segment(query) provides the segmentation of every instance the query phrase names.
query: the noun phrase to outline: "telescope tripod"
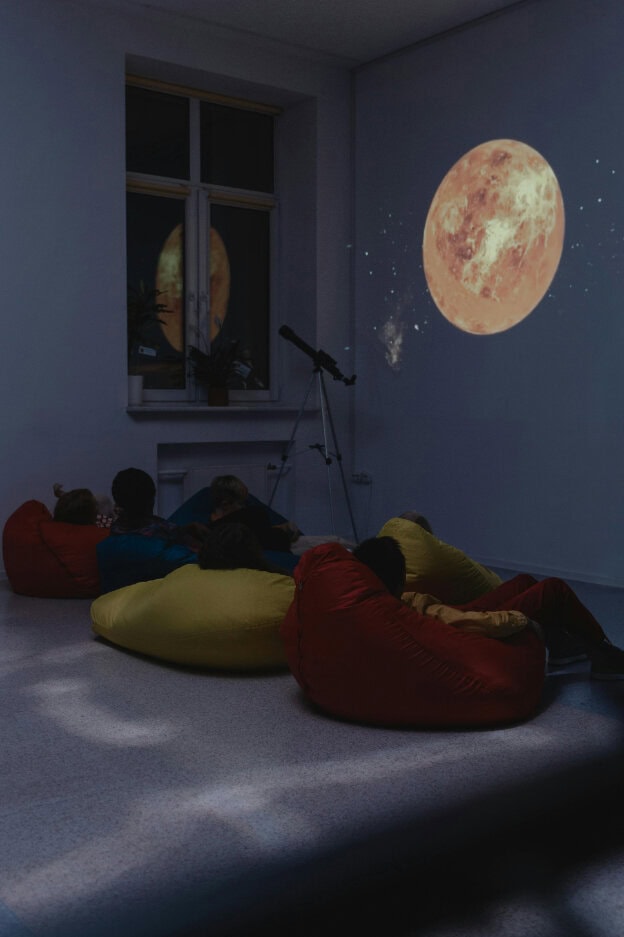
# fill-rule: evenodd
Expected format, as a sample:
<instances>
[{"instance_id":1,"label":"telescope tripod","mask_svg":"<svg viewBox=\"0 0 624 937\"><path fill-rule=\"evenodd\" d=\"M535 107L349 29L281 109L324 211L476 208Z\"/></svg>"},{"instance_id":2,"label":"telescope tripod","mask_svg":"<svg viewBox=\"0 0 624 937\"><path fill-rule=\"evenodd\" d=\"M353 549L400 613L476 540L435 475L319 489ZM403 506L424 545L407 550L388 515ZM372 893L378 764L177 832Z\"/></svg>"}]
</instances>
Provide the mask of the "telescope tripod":
<instances>
[{"instance_id":1,"label":"telescope tripod","mask_svg":"<svg viewBox=\"0 0 624 937\"><path fill-rule=\"evenodd\" d=\"M316 382L318 386L323 437L323 442L309 445L308 449L317 451L323 456L327 469L327 479L332 533L336 535L331 469L334 459L338 466L344 494L355 542L359 541L342 462L342 458L337 439L332 415L325 385L323 368L318 363L312 373L293 427L289 440L282 453L280 469L269 500L269 507L271 507L286 466L287 461L291 454L299 425L304 413L307 402ZM331 436L331 440L335 451L331 452L329 446L328 429Z\"/></svg>"}]
</instances>

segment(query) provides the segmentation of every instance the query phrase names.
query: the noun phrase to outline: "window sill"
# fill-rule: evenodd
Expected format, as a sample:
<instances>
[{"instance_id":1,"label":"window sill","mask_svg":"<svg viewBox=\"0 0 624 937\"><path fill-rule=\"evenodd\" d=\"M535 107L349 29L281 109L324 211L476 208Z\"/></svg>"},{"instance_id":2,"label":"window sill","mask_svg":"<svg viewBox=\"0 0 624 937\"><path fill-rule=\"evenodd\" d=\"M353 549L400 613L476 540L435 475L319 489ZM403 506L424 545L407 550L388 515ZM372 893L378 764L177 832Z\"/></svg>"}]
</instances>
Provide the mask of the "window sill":
<instances>
[{"instance_id":1,"label":"window sill","mask_svg":"<svg viewBox=\"0 0 624 937\"><path fill-rule=\"evenodd\" d=\"M208 414L217 416L251 413L261 413L287 415L296 414L300 408L294 405L269 403L265 401L260 403L251 403L238 402L223 406L215 406L204 403L174 402L170 403L158 402L144 403L140 405L130 405L126 406L126 412L133 417L159 417L177 414L188 416L199 416L204 417ZM316 412L317 408L313 406L307 408L307 412Z\"/></svg>"}]
</instances>

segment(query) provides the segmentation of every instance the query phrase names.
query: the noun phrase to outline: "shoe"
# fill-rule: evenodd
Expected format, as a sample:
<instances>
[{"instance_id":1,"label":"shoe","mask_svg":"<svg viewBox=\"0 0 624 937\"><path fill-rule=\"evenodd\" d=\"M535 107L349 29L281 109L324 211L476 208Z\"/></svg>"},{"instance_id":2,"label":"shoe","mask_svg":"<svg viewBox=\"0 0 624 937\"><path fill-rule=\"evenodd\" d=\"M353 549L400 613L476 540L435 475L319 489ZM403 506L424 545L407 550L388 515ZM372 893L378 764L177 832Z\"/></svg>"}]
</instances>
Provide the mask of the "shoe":
<instances>
[{"instance_id":1,"label":"shoe","mask_svg":"<svg viewBox=\"0 0 624 937\"><path fill-rule=\"evenodd\" d=\"M549 628L547 635L548 659L548 664L553 667L564 666L570 664L587 660L589 656L585 644L579 639L575 637L565 630L558 628L557 629Z\"/></svg>"},{"instance_id":2,"label":"shoe","mask_svg":"<svg viewBox=\"0 0 624 937\"><path fill-rule=\"evenodd\" d=\"M590 655L591 663L591 679L607 681L624 680L624 651L608 642L603 642L596 650L592 650Z\"/></svg>"}]
</instances>

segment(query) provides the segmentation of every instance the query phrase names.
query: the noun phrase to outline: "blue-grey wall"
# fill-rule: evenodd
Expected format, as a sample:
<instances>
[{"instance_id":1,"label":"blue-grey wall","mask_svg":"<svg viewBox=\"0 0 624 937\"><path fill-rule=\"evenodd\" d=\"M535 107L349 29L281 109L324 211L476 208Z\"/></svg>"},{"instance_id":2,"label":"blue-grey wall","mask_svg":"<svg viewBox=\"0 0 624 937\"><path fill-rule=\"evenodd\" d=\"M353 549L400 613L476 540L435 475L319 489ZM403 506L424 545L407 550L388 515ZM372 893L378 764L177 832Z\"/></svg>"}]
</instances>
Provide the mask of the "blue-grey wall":
<instances>
[{"instance_id":1,"label":"blue-grey wall","mask_svg":"<svg viewBox=\"0 0 624 937\"><path fill-rule=\"evenodd\" d=\"M34 496L50 504L52 481L106 491L116 469L132 463L156 472L160 447L287 440L310 371L298 350L284 342L280 372L284 409L184 417L135 418L126 413L123 87L126 59L165 62L174 70L213 74L232 86L256 87L293 107L287 120L294 139L314 154L302 163L302 179L289 167L287 184L300 196L283 208L279 318L338 358L342 370L359 374L355 389L328 383L346 468L372 472L374 485L351 488L360 535L374 533L387 516L414 505L429 515L440 536L489 562L623 584L621 354L623 325L620 307L624 219L621 104L624 80L620 46L624 17L618 0L540 0L359 70L355 77L355 163L351 163L351 75L339 64L168 16L135 14L70 0L5 0L0 11L2 230L3 321L0 480L0 524L21 501ZM421 262L422 228L432 196L448 168L472 146L494 137L517 137L539 150L555 169L564 195L567 225L563 258L548 298L524 321L506 333L482 338L457 332L436 310L427 293ZM324 465L305 450L296 476L295 517L310 533L325 533L330 526ZM320 437L315 414L304 418L299 449ZM396 363L387 361L388 326L403 338ZM299 224L306 230L290 251L289 234ZM339 533L350 534L341 504ZM352 226L351 183L357 192Z\"/></svg>"},{"instance_id":2,"label":"blue-grey wall","mask_svg":"<svg viewBox=\"0 0 624 937\"><path fill-rule=\"evenodd\" d=\"M350 254L345 246L351 237L350 74L343 64L310 56L203 25L134 6L135 13L122 13L121 6L65 0L3 0L0 11L1 140L0 144L2 315L0 426L0 525L23 500L36 497L51 506L53 481L108 492L115 471L130 464L157 473L159 445L232 444L288 440L311 365L293 346L284 344L280 374L281 406L273 411L219 413L184 416L133 417L126 412L127 392L125 350L125 206L124 81L126 61L167 63L171 77L214 74L227 91L290 107L286 122L296 152L305 153L297 174L290 163L283 171L291 195L280 216L280 277L275 298L279 316L312 344L336 348L349 344ZM304 496L293 504L299 524L312 532L328 528L325 468L320 458L305 467ZM316 438L316 417L304 418L300 443ZM348 432L348 408L338 400L337 421Z\"/></svg>"},{"instance_id":3,"label":"blue-grey wall","mask_svg":"<svg viewBox=\"0 0 624 937\"><path fill-rule=\"evenodd\" d=\"M622 401L624 396L622 287L624 283L624 74L621 41L624 30L624 7L616 0L538 0L359 70L356 79L356 274L355 319L359 383L355 416L356 468L369 470L374 478L368 526L373 533L386 516L412 506L428 515L440 537L491 563L624 584L624 514L623 510L624 436ZM554 168L562 190L567 215L562 261L548 294L531 315L509 331L491 336L476 336L458 331L439 314L427 292L421 257L423 228L430 202L444 175L465 152L483 141L499 138L519 139L538 150ZM388 337L403 339L396 362L390 361Z\"/></svg>"}]
</instances>

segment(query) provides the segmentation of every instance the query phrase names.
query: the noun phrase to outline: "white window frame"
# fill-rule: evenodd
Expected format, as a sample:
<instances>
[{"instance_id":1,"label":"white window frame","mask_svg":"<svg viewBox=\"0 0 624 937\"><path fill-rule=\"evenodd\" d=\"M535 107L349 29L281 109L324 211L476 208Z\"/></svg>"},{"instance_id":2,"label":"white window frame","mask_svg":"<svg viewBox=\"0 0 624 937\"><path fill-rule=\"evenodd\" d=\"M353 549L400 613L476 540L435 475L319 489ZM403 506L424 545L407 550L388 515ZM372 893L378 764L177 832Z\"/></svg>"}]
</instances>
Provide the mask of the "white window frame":
<instances>
[{"instance_id":1,"label":"white window frame","mask_svg":"<svg viewBox=\"0 0 624 937\"><path fill-rule=\"evenodd\" d=\"M278 319L276 296L278 246L277 241L279 201L276 192L268 193L218 186L200 181L200 102L207 99L226 106L263 112L277 117L281 111L278 107L209 93L134 75L126 75L127 84L169 94L177 94L190 100L190 180L181 180L132 172L126 172L126 190L186 199L185 228L185 354L190 344L201 343L201 348L209 347L209 304L210 300L209 261L210 205L214 203L270 212L269 235L269 324L267 337L269 360L269 388L256 390L232 389L229 394L231 402L268 402L277 400L279 395L276 360L276 344L273 337ZM186 387L182 389L144 389L143 397L145 404L168 403L201 403L203 395L186 363ZM277 131L273 140L277 144Z\"/></svg>"}]
</instances>

